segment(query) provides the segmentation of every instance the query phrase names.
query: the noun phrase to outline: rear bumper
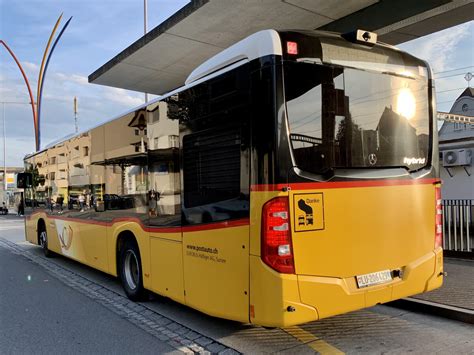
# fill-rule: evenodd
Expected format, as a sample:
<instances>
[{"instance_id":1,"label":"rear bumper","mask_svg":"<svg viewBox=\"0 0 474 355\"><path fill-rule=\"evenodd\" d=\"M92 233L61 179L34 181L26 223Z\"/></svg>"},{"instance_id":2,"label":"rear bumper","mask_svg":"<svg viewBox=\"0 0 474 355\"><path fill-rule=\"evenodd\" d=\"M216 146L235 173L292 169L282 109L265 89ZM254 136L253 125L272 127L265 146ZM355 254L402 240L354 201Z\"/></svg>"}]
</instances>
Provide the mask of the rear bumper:
<instances>
[{"instance_id":1,"label":"rear bumper","mask_svg":"<svg viewBox=\"0 0 474 355\"><path fill-rule=\"evenodd\" d=\"M443 268L442 249L440 248L435 251L431 252L407 265L402 268L403 274L389 283L358 289L354 277L342 278L279 274L269 268L256 256L250 256L251 283L250 306L250 318L252 323L268 326L284 327L303 323L372 306L380 303L384 303L404 297L432 290L441 286L443 279ZM290 307L294 311L289 311Z\"/></svg>"},{"instance_id":2,"label":"rear bumper","mask_svg":"<svg viewBox=\"0 0 474 355\"><path fill-rule=\"evenodd\" d=\"M357 288L355 277L343 278L336 278L298 275L298 280L301 303L317 308L319 319L383 303L404 297L432 290L441 286L443 279L443 268L442 249L440 248L435 251L431 252L403 267L401 277L396 277L389 283L374 286L361 289Z\"/></svg>"}]
</instances>

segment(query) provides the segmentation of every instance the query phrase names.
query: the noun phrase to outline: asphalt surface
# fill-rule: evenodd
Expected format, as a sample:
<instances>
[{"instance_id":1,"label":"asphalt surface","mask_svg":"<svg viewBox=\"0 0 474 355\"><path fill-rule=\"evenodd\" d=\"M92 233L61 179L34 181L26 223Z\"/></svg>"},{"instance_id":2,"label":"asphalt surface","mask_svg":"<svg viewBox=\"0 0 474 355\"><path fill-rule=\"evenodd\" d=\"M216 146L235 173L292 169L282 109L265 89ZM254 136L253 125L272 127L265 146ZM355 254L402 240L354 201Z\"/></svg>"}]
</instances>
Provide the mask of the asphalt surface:
<instances>
[{"instance_id":1,"label":"asphalt surface","mask_svg":"<svg viewBox=\"0 0 474 355\"><path fill-rule=\"evenodd\" d=\"M172 347L158 340L100 305L63 284L31 262L0 247L0 348L2 354L22 353L49 354L53 353L124 354L138 353L143 354L152 354L175 351Z\"/></svg>"}]
</instances>

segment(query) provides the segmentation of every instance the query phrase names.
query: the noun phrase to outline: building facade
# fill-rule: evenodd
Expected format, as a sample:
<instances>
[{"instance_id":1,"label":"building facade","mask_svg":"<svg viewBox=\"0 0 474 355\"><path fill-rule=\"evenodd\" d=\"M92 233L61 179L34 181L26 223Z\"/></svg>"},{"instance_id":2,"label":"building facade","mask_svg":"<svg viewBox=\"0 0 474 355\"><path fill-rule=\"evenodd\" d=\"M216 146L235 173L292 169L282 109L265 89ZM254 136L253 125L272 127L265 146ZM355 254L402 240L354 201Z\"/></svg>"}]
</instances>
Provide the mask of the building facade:
<instances>
[{"instance_id":1,"label":"building facade","mask_svg":"<svg viewBox=\"0 0 474 355\"><path fill-rule=\"evenodd\" d=\"M457 200L474 199L474 170L473 166L474 144L474 125L467 123L445 121L442 126L439 133L440 169L440 175L443 182L442 189L442 195L444 200ZM464 91L457 99L451 108L450 113L468 116L474 116L474 88L467 87Z\"/></svg>"},{"instance_id":2,"label":"building facade","mask_svg":"<svg viewBox=\"0 0 474 355\"><path fill-rule=\"evenodd\" d=\"M16 177L18 173L23 171L23 167L6 167L6 175L3 167L0 170L0 205L2 205L4 201L6 205L11 208L15 205L15 196L20 192L16 187ZM6 184L4 183L6 178Z\"/></svg>"}]
</instances>

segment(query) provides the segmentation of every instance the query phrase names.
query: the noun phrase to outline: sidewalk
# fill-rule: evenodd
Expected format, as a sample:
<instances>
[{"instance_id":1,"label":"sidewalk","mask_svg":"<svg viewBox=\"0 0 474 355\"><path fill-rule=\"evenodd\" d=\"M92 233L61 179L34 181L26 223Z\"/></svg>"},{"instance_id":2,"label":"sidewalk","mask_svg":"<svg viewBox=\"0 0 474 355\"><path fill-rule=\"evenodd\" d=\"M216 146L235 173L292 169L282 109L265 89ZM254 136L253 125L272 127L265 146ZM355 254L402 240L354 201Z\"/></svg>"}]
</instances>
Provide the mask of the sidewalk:
<instances>
[{"instance_id":1,"label":"sidewalk","mask_svg":"<svg viewBox=\"0 0 474 355\"><path fill-rule=\"evenodd\" d=\"M444 258L444 271L448 273L444 279L444 283L442 287L436 290L427 293L414 296L413 298L424 300L446 305L473 310L474 312L474 261L466 260L452 259Z\"/></svg>"},{"instance_id":2,"label":"sidewalk","mask_svg":"<svg viewBox=\"0 0 474 355\"><path fill-rule=\"evenodd\" d=\"M413 296L399 301L393 302L394 306L407 309L414 311L433 314L470 323L474 323L474 261L449 258L444 258L444 270L447 274L442 287L430 292Z\"/></svg>"}]
</instances>

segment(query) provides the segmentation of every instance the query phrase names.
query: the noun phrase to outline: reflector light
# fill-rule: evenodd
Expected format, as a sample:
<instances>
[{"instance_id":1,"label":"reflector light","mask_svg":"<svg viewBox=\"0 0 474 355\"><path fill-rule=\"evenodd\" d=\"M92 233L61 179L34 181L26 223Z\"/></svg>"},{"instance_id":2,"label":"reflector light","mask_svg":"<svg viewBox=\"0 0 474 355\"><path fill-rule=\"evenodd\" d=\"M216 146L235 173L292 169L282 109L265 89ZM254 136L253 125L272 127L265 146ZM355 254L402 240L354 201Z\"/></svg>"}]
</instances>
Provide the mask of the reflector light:
<instances>
[{"instance_id":1,"label":"reflector light","mask_svg":"<svg viewBox=\"0 0 474 355\"><path fill-rule=\"evenodd\" d=\"M283 219L288 219L288 213L284 211L282 212L277 212L273 213L273 217L279 217Z\"/></svg>"},{"instance_id":2,"label":"reflector light","mask_svg":"<svg viewBox=\"0 0 474 355\"><path fill-rule=\"evenodd\" d=\"M289 223L284 223L278 226L274 226L273 229L275 231L287 231L289 229L288 224Z\"/></svg>"},{"instance_id":3,"label":"reflector light","mask_svg":"<svg viewBox=\"0 0 474 355\"><path fill-rule=\"evenodd\" d=\"M442 247L443 241L442 219L442 208L441 191L441 187L436 185L435 190L435 208L436 212L435 221L435 248Z\"/></svg>"},{"instance_id":4,"label":"reflector light","mask_svg":"<svg viewBox=\"0 0 474 355\"><path fill-rule=\"evenodd\" d=\"M289 225L289 203L287 197L278 197L269 201L263 206L262 217L262 228L261 257L263 262L270 267L280 273L295 273L294 264L294 259L292 251L291 236Z\"/></svg>"},{"instance_id":5,"label":"reflector light","mask_svg":"<svg viewBox=\"0 0 474 355\"><path fill-rule=\"evenodd\" d=\"M281 256L290 255L291 253L290 245L286 244L287 245L280 245L278 248L278 255Z\"/></svg>"},{"instance_id":6,"label":"reflector light","mask_svg":"<svg viewBox=\"0 0 474 355\"><path fill-rule=\"evenodd\" d=\"M287 53L293 55L297 55L298 53L298 46L296 42L291 41L287 41Z\"/></svg>"}]
</instances>

